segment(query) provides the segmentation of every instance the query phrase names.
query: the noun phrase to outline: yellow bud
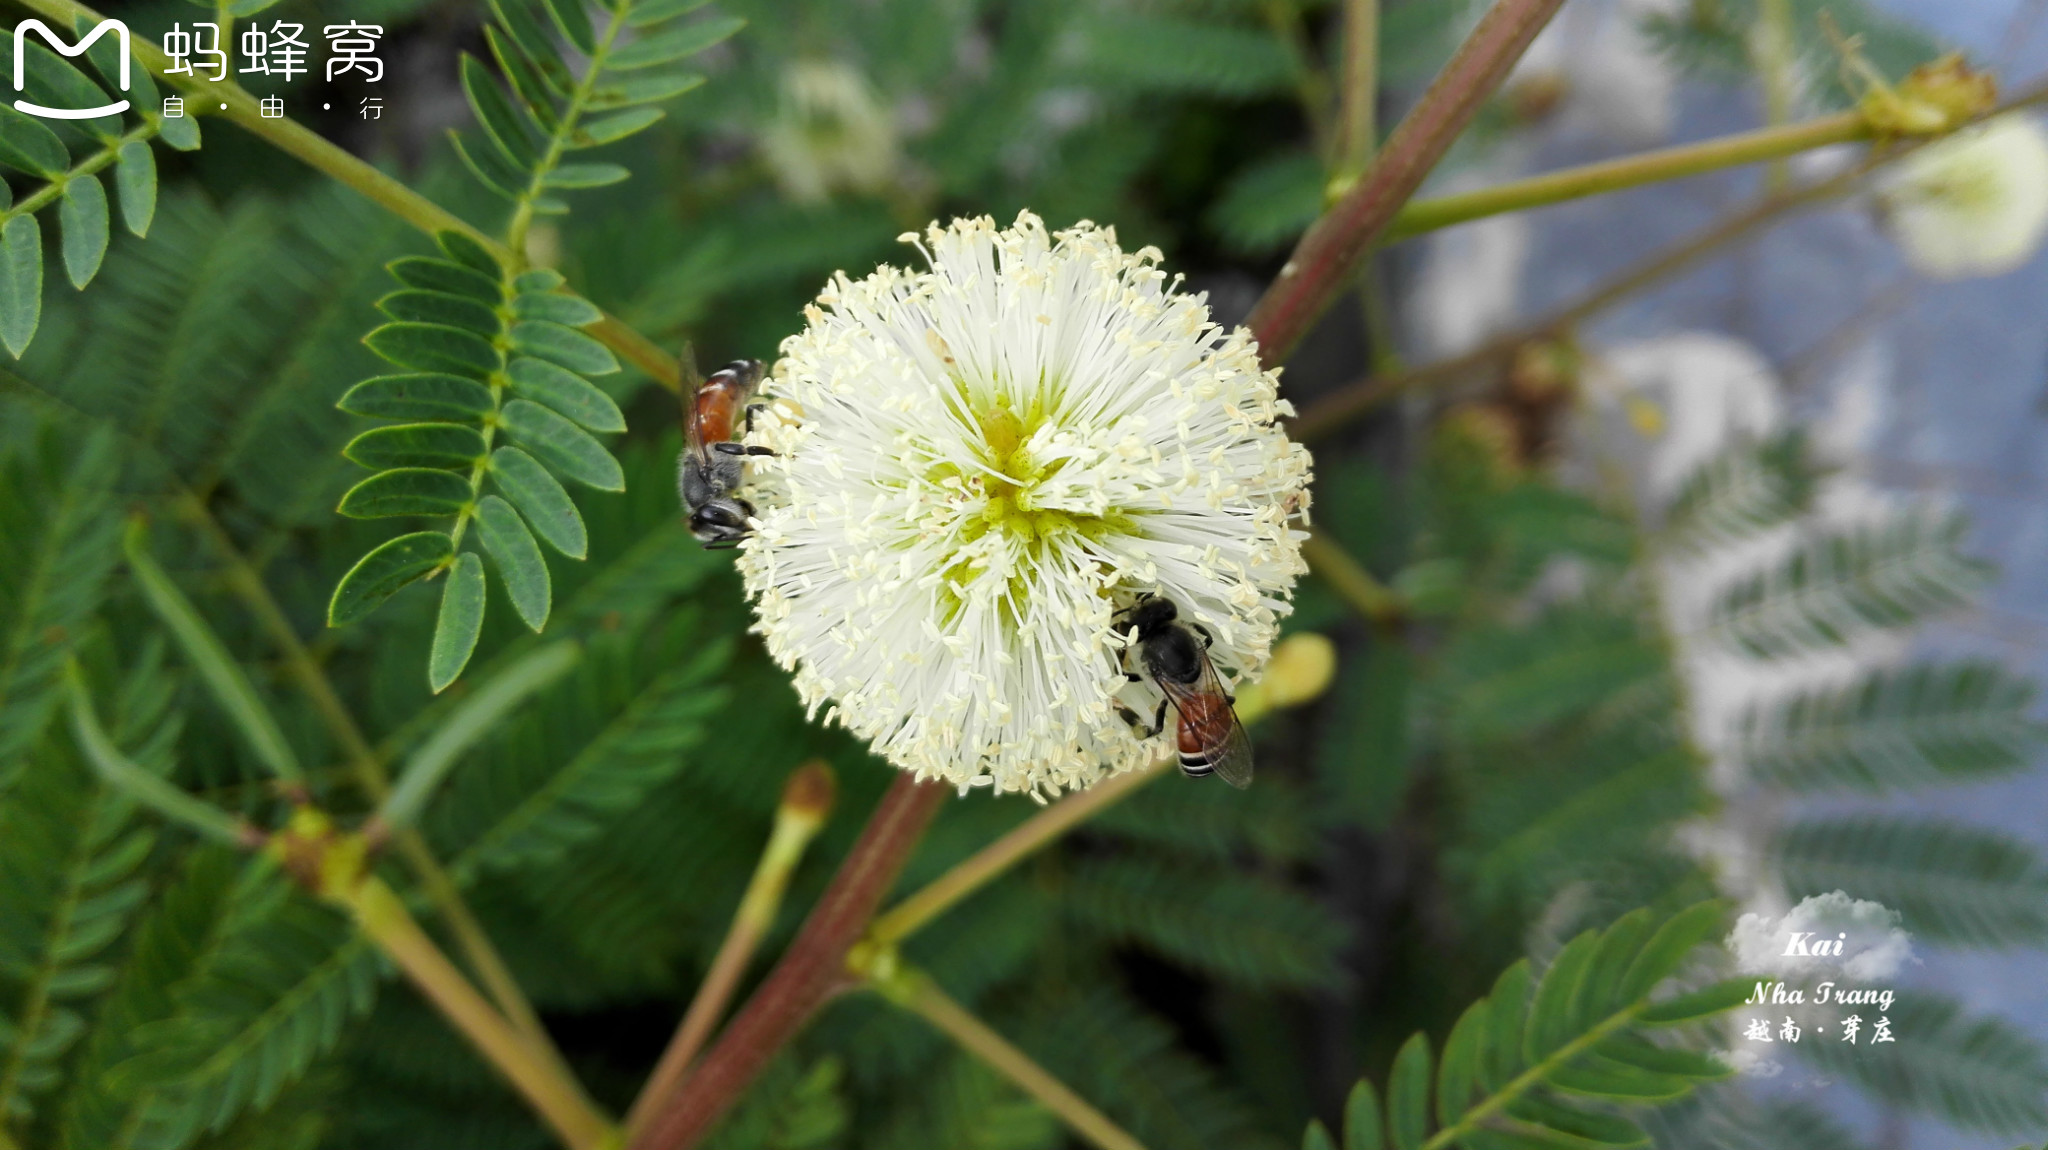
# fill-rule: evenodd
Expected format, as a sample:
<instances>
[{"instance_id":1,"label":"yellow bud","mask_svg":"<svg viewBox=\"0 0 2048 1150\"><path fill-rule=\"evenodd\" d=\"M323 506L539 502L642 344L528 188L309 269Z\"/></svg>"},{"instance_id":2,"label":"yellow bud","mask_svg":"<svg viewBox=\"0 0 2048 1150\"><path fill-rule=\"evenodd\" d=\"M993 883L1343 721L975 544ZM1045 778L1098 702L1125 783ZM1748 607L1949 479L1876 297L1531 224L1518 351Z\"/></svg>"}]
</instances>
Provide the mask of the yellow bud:
<instances>
[{"instance_id":1,"label":"yellow bud","mask_svg":"<svg viewBox=\"0 0 2048 1150\"><path fill-rule=\"evenodd\" d=\"M1997 103L1997 82L1991 74L1970 69L1958 52L1917 67L1895 87L1875 86L1861 99L1861 110L1873 129L1884 135L1926 135L1951 131L1991 110Z\"/></svg>"},{"instance_id":2,"label":"yellow bud","mask_svg":"<svg viewBox=\"0 0 2048 1150\"><path fill-rule=\"evenodd\" d=\"M1324 635L1311 632L1300 632L1289 636L1276 646L1261 685L1267 707L1274 709L1296 706L1313 700L1326 690L1334 675L1336 664L1335 644Z\"/></svg>"}]
</instances>

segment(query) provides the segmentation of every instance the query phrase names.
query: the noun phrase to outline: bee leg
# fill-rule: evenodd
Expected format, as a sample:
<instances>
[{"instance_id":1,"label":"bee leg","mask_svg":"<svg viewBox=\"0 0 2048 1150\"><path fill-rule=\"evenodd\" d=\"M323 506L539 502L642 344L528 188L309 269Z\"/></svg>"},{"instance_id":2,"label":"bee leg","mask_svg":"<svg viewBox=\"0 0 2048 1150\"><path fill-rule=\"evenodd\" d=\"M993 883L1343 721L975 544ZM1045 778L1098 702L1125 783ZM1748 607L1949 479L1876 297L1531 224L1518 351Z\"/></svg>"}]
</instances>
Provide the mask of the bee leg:
<instances>
[{"instance_id":1,"label":"bee leg","mask_svg":"<svg viewBox=\"0 0 2048 1150\"><path fill-rule=\"evenodd\" d=\"M1199 634L1202 639L1205 650L1213 646L1213 636L1204 626L1198 623L1192 623L1191 625L1195 631Z\"/></svg>"},{"instance_id":2,"label":"bee leg","mask_svg":"<svg viewBox=\"0 0 2048 1150\"><path fill-rule=\"evenodd\" d=\"M1147 738L1155 737L1163 731L1168 700L1162 697L1155 714L1152 729Z\"/></svg>"},{"instance_id":3,"label":"bee leg","mask_svg":"<svg viewBox=\"0 0 2048 1150\"><path fill-rule=\"evenodd\" d=\"M1145 679L1141 674L1124 671L1124 675L1129 682L1141 682Z\"/></svg>"},{"instance_id":4,"label":"bee leg","mask_svg":"<svg viewBox=\"0 0 2048 1150\"><path fill-rule=\"evenodd\" d=\"M722 441L711 445L712 450L726 455L743 456L774 456L776 453L766 447L752 446L730 441Z\"/></svg>"}]
</instances>

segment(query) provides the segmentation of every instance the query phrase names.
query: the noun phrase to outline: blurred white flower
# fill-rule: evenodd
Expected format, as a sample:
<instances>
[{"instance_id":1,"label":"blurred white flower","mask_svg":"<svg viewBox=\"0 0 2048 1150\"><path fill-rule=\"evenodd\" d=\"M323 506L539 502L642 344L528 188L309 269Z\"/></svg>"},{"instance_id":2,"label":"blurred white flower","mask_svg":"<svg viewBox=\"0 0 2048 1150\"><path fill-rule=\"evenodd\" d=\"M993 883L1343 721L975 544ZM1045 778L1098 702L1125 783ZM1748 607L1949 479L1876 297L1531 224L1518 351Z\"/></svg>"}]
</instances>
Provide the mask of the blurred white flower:
<instances>
[{"instance_id":1,"label":"blurred white flower","mask_svg":"<svg viewBox=\"0 0 2048 1150\"><path fill-rule=\"evenodd\" d=\"M1913 267L1942 280L2003 274L2024 265L2048 233L2048 135L2030 116L2010 113L1922 148L1905 159L1877 193L1882 218Z\"/></svg>"},{"instance_id":2,"label":"blurred white flower","mask_svg":"<svg viewBox=\"0 0 2048 1150\"><path fill-rule=\"evenodd\" d=\"M762 136L763 154L783 192L793 201L820 202L839 189L869 195L886 189L900 173L903 163L896 120L855 67L839 61L801 61L786 69L778 115Z\"/></svg>"},{"instance_id":3,"label":"blurred white flower","mask_svg":"<svg viewBox=\"0 0 2048 1150\"><path fill-rule=\"evenodd\" d=\"M986 217L927 229L925 273L884 267L858 282L838 274L807 311L808 328L786 341L749 441L778 453L755 464L756 529L739 563L771 654L794 673L798 693L899 767L923 777L1048 797L1154 760L1163 745L1143 742L1117 712L1118 697L1149 718L1157 689L1123 678L1112 613L1146 591L1166 597L1213 635L1212 658L1227 679L1262 667L1298 575L1311 460L1274 422L1290 412L1248 333L1215 325L1202 296L1181 294L1156 266L1157 250L1121 251L1112 231L1084 223L1054 234L1028 212L1005 230Z\"/></svg>"}]
</instances>

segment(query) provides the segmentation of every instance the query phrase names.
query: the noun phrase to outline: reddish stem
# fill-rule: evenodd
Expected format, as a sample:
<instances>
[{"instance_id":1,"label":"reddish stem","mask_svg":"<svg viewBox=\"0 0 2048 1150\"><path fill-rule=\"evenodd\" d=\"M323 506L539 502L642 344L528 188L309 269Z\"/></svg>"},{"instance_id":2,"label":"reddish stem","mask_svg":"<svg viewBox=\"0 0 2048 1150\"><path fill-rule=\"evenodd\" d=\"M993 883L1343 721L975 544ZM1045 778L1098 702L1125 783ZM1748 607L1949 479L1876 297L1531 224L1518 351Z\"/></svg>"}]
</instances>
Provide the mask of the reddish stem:
<instances>
[{"instance_id":1,"label":"reddish stem","mask_svg":"<svg viewBox=\"0 0 2048 1150\"><path fill-rule=\"evenodd\" d=\"M827 1000L856 981L846 967L847 951L857 942L950 788L920 781L901 773L875 810L861 836L780 962L714 1043L679 1093L660 1100L631 1150L686 1150L700 1142L783 1048Z\"/></svg>"},{"instance_id":2,"label":"reddish stem","mask_svg":"<svg viewBox=\"0 0 2048 1150\"><path fill-rule=\"evenodd\" d=\"M1282 363L1315 321L1341 291L1379 237L1564 0L1497 0L1433 83L1415 108L1403 119L1360 182L1309 229L1247 320L1268 367Z\"/></svg>"}]
</instances>

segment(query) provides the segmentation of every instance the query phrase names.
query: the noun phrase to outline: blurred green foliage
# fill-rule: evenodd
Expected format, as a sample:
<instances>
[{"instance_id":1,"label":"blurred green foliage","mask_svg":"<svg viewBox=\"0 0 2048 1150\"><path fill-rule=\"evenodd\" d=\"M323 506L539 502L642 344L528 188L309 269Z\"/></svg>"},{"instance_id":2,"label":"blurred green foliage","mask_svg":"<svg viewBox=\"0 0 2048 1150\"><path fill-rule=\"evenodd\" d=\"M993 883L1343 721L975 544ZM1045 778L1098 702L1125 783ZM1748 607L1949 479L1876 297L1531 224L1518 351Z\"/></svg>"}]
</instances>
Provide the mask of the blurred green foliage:
<instances>
[{"instance_id":1,"label":"blurred green foliage","mask_svg":"<svg viewBox=\"0 0 2048 1150\"><path fill-rule=\"evenodd\" d=\"M156 553L248 670L330 810L365 811L333 713L293 675L238 571L252 570L381 761L400 761L462 695L429 690L438 589L410 587L370 618L327 630L329 592L386 531L332 511L363 473L340 452L372 423L335 407L350 386L386 370L366 346L391 261L435 246L362 200L211 124L202 149L163 164L147 240L117 235L89 292L47 281L33 344L0 379L0 852L0 1130L23 1147L498 1149L546 1145L545 1130L334 914L295 895L275 872L155 824L86 769L54 706L64 659L82 660L115 739L137 763L265 826L281 804L224 716L167 646L118 561L121 515L148 515ZM1367 627L1311 580L1294 625L1339 636L1343 670L1323 702L1260 728L1260 783L1242 794L1174 779L1154 784L923 930L904 949L939 984L1152 1147L1277 1147L1317 1115L1330 1121L1361 1073L1410 1098L1470 1003L1501 1000L1500 970L1557 969L1582 931L1637 931L1717 892L1713 870L1676 846L1676 827L1720 814L1658 599L1657 564L1800 521L1819 477L1798 441L1743 445L1701 469L1665 524L1558 486L1455 419L1398 445L1321 452L1317 524L1409 596L1399 627ZM1294 100L1301 64L1272 32L1273 6L1228 0L726 0L748 28L695 62L711 79L604 154L632 178L579 193L570 214L539 214L530 241L583 295L670 348L691 340L704 362L772 353L828 272L907 258L895 235L956 211L1099 219L1196 274L1256 277L1318 210L1321 168ZM842 806L798 876L770 947L784 943L890 777L888 769L805 715L754 643L729 561L690 540L673 502L674 398L630 371L596 377L632 430L609 441L625 490L579 495L587 558L545 553L547 634L584 640L583 663L465 757L424 824L426 833L599 1100L623 1109L716 948L764 838L784 774L810 755L836 764ZM840 1000L766 1075L714 1142L732 1147L1060 1147L1067 1132L993 1073L873 995ZM2039 743L2030 684L1989 665L1913 666L1745 719L1739 751L1766 794L1889 791L2022 769ZM1843 887L1897 907L1929 942L1990 947L2048 939L2044 869L2023 844L1951 822L1853 813L1791 822L1762 845L1791 897ZM1725 635L1756 661L1874 631L1901 636L1982 586L1952 524L1911 512L1814 546L1722 605ZM1828 1067L1884 1098L1972 1129L2028 1134L2048 1123L2042 1055L2011 1026L1919 993L1897 1050ZM1672 1146L1852 1145L1815 1110L1719 1086L1642 1121ZM481 6L386 0L372 14L456 93L456 51L480 51ZM903 879L913 890L1036 810L1021 798L950 802ZM1450 50L1469 5L1414 1L1387 12L1388 83L1412 85ZM494 579L465 681L479 681L538 642ZM494 233L505 212L432 141L415 184ZM1725 3L1659 25L1680 56L1733 66L1722 24L1750 17ZM319 21L339 6L289 1L264 15ZM133 20L153 32L195 9L157 3ZM1323 46L1333 6L1303 12Z\"/></svg>"}]
</instances>

